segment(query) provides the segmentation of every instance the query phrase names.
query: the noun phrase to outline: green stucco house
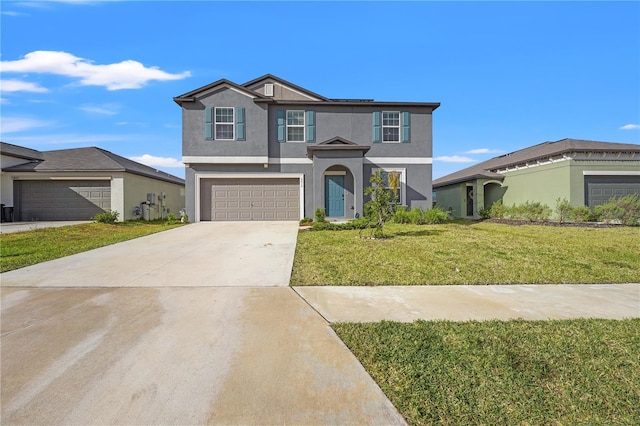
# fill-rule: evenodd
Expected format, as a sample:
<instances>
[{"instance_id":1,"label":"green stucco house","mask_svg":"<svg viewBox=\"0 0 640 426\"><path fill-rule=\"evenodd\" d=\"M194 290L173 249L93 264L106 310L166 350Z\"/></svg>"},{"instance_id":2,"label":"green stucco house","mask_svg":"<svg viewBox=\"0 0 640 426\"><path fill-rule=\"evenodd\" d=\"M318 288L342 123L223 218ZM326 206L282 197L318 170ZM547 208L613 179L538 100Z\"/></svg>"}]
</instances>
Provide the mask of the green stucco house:
<instances>
[{"instance_id":1,"label":"green stucco house","mask_svg":"<svg viewBox=\"0 0 640 426\"><path fill-rule=\"evenodd\" d=\"M521 204L528 201L544 203L553 209L558 198L568 199L572 206L586 205L592 207L605 203L611 198L632 194L640 194L640 145L569 139L564 139L554 142L547 142L496 157L433 181L435 204L450 212L454 218L479 218L479 212L500 199L506 205Z\"/></svg>"}]
</instances>

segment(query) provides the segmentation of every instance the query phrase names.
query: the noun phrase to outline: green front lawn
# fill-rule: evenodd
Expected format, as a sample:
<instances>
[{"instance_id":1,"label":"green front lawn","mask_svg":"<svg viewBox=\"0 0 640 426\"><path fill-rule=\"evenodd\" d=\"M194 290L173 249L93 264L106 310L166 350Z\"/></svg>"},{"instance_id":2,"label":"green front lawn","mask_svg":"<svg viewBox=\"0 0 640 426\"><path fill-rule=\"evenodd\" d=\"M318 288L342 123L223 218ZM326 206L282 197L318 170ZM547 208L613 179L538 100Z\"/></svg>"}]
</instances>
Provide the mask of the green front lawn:
<instances>
[{"instance_id":1,"label":"green front lawn","mask_svg":"<svg viewBox=\"0 0 640 426\"><path fill-rule=\"evenodd\" d=\"M441 225L386 225L385 232L389 238L382 240L359 239L357 231L303 231L299 233L291 281L291 285L407 285L436 284L500 284L523 283L609 283L640 282L640 227L592 228L560 227L526 225L520 226L483 222L469 224L453 223Z\"/></svg>"},{"instance_id":2,"label":"green front lawn","mask_svg":"<svg viewBox=\"0 0 640 426\"><path fill-rule=\"evenodd\" d=\"M640 425L640 359L637 352L640 347L640 319L622 321L583 319L567 321L499 321L458 323L420 321L410 324L386 322L363 324L334 324L333 328L360 361L395 406L410 424L425 425L437 424L458 425L476 424L495 425L519 424L526 425L556 424L561 425Z\"/></svg>"},{"instance_id":3,"label":"green front lawn","mask_svg":"<svg viewBox=\"0 0 640 426\"><path fill-rule=\"evenodd\" d=\"M104 246L132 239L181 226L181 223L170 225L160 222L129 221L112 225L100 223L93 223L53 228L45 228L37 229L37 224L34 224L34 230L0 235L0 272L4 272L59 258Z\"/></svg>"}]
</instances>

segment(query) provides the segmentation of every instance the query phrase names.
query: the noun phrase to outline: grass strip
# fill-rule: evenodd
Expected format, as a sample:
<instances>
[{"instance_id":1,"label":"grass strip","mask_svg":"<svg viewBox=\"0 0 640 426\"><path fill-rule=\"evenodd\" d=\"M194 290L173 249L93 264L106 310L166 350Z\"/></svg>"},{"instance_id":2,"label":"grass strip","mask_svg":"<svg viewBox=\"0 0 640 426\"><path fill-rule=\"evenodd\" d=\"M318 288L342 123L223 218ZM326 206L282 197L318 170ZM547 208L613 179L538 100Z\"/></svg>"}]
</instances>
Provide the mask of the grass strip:
<instances>
[{"instance_id":1,"label":"grass strip","mask_svg":"<svg viewBox=\"0 0 640 426\"><path fill-rule=\"evenodd\" d=\"M431 322L419 321L411 324L387 322L360 324L345 323L333 324L334 329L408 422L415 425L442 424L520 424L524 425L555 424L640 425L640 359L637 354L640 343L640 320L611 320L581 319L561 321L545 321Z\"/></svg>"},{"instance_id":2,"label":"grass strip","mask_svg":"<svg viewBox=\"0 0 640 426\"><path fill-rule=\"evenodd\" d=\"M520 226L480 222L469 224L452 223L440 225L387 225L384 229L389 238L381 240L359 238L358 231L303 231L299 233L291 281L291 285L412 285L435 284L610 283L640 282L640 227L597 228L551 227L530 225Z\"/></svg>"},{"instance_id":3,"label":"grass strip","mask_svg":"<svg viewBox=\"0 0 640 426\"><path fill-rule=\"evenodd\" d=\"M115 224L92 223L52 228L44 228L21 232L0 234L0 272L5 272L101 247L155 233L181 226L181 224L170 225L163 222L128 221Z\"/></svg>"}]
</instances>

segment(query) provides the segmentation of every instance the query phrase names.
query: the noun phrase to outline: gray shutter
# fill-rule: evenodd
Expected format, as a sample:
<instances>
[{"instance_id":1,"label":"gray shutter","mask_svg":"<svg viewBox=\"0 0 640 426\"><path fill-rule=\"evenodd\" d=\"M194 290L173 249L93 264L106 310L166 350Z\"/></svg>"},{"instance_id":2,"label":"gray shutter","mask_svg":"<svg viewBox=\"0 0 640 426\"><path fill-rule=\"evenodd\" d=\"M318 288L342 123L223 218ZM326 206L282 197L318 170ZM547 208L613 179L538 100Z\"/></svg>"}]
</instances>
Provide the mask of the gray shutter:
<instances>
[{"instance_id":1,"label":"gray shutter","mask_svg":"<svg viewBox=\"0 0 640 426\"><path fill-rule=\"evenodd\" d=\"M307 110L305 114L306 114L306 118L305 122L306 126L306 142L315 142L315 111L311 110Z\"/></svg>"},{"instance_id":2,"label":"gray shutter","mask_svg":"<svg viewBox=\"0 0 640 426\"><path fill-rule=\"evenodd\" d=\"M410 119L411 115L410 112L404 111L401 113L402 119L402 127L401 142L404 143L409 143L411 138L411 126Z\"/></svg>"},{"instance_id":3,"label":"gray shutter","mask_svg":"<svg viewBox=\"0 0 640 426\"><path fill-rule=\"evenodd\" d=\"M213 122L214 118L214 107L205 107L205 127L204 131L206 140L213 140L213 136L214 134L213 130L214 124Z\"/></svg>"},{"instance_id":4,"label":"gray shutter","mask_svg":"<svg viewBox=\"0 0 640 426\"><path fill-rule=\"evenodd\" d=\"M276 111L277 115L277 141L281 143L286 141L285 140L285 136L286 126L285 120L286 120L285 114L285 110L278 110Z\"/></svg>"},{"instance_id":5,"label":"gray shutter","mask_svg":"<svg viewBox=\"0 0 640 426\"><path fill-rule=\"evenodd\" d=\"M241 141L245 140L245 107L235 107L235 114L236 136L236 140Z\"/></svg>"},{"instance_id":6,"label":"gray shutter","mask_svg":"<svg viewBox=\"0 0 640 426\"><path fill-rule=\"evenodd\" d=\"M373 114L373 131L372 129L373 137L373 142L376 143L380 143L382 142L381 131L381 115L382 115L380 111L374 111Z\"/></svg>"}]
</instances>

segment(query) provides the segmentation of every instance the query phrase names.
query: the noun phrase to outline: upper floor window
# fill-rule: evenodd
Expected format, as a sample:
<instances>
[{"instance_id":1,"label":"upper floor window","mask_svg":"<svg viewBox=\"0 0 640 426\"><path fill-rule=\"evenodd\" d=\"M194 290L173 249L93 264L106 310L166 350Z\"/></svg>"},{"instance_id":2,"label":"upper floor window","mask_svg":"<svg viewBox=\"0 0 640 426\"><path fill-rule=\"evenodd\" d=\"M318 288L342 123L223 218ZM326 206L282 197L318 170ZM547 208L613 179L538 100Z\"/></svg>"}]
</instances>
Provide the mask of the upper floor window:
<instances>
[{"instance_id":1,"label":"upper floor window","mask_svg":"<svg viewBox=\"0 0 640 426\"><path fill-rule=\"evenodd\" d=\"M287 142L305 142L305 111L301 110L287 110L286 127L287 138Z\"/></svg>"},{"instance_id":2,"label":"upper floor window","mask_svg":"<svg viewBox=\"0 0 640 426\"><path fill-rule=\"evenodd\" d=\"M230 107L215 107L215 140L234 140L234 108Z\"/></svg>"},{"instance_id":3,"label":"upper floor window","mask_svg":"<svg viewBox=\"0 0 640 426\"><path fill-rule=\"evenodd\" d=\"M372 139L374 143L399 143L397 142L407 143L411 143L411 113L408 111L373 111L373 116Z\"/></svg>"},{"instance_id":4,"label":"upper floor window","mask_svg":"<svg viewBox=\"0 0 640 426\"><path fill-rule=\"evenodd\" d=\"M400 142L400 112L395 112L383 111L382 116L382 130L383 142Z\"/></svg>"}]
</instances>

